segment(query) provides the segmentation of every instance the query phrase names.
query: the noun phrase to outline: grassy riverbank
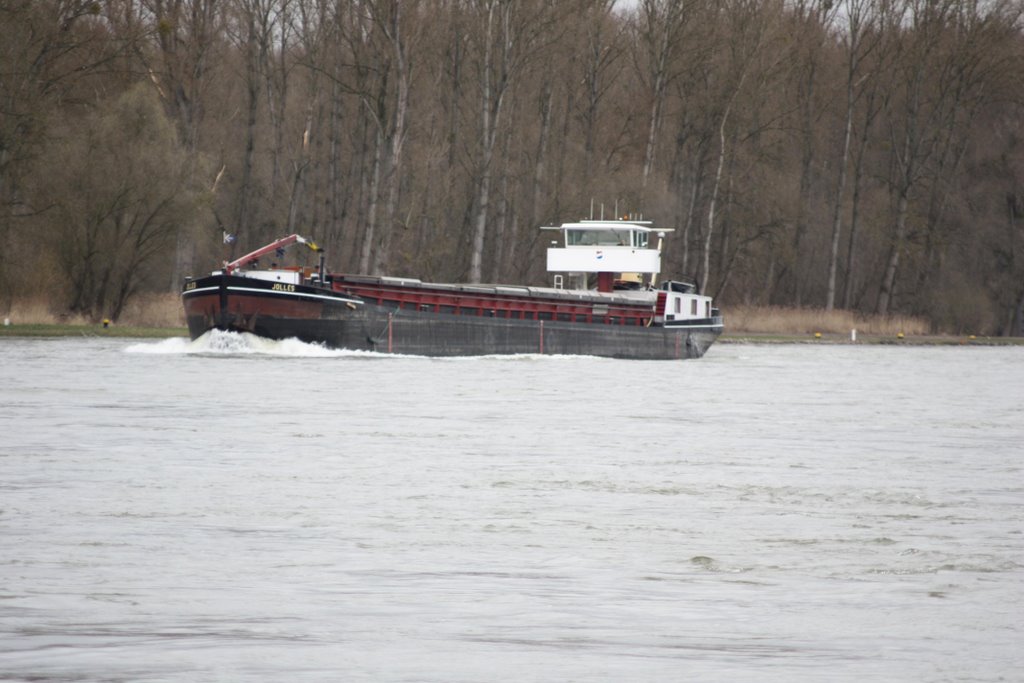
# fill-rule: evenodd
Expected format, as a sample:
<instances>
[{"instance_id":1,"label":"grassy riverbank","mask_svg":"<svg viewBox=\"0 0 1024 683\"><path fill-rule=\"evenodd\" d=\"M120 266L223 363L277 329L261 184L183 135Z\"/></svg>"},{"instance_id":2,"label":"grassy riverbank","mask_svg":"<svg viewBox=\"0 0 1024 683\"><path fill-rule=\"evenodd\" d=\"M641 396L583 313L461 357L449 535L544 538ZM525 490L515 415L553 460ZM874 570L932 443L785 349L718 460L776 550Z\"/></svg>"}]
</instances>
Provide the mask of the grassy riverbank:
<instances>
[{"instance_id":1,"label":"grassy riverbank","mask_svg":"<svg viewBox=\"0 0 1024 683\"><path fill-rule=\"evenodd\" d=\"M723 310L726 328L719 343L787 343L927 345L1024 345L1024 338L1011 338L985 335L977 332L935 333L926 319L911 316L897 315L882 316L860 314L852 311L806 308L798 309L775 307L732 306Z\"/></svg>"},{"instance_id":2,"label":"grassy riverbank","mask_svg":"<svg viewBox=\"0 0 1024 683\"><path fill-rule=\"evenodd\" d=\"M54 312L44 300L15 301L6 311L0 314L0 337L103 337L160 338L188 336L179 296L175 294L137 296L125 310L119 320L110 322L106 327L103 323L89 320L82 316Z\"/></svg>"},{"instance_id":3,"label":"grassy riverbank","mask_svg":"<svg viewBox=\"0 0 1024 683\"><path fill-rule=\"evenodd\" d=\"M154 338L183 337L188 335L187 327L153 327L113 325L105 328L101 325L77 324L26 324L20 325L13 324L0 327L0 337L75 337Z\"/></svg>"}]
</instances>

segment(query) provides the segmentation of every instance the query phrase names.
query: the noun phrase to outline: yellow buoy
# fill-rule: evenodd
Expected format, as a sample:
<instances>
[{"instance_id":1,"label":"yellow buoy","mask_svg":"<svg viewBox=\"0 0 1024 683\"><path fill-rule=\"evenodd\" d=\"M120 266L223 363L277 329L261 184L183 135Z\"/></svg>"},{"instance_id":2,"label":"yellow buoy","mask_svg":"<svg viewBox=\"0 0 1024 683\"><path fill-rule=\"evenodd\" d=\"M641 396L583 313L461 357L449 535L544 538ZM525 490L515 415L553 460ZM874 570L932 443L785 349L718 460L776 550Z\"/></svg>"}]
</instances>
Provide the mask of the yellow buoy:
<instances>
[{"instance_id":1,"label":"yellow buoy","mask_svg":"<svg viewBox=\"0 0 1024 683\"><path fill-rule=\"evenodd\" d=\"M897 339L904 339L904 333L900 332L896 334Z\"/></svg>"},{"instance_id":2,"label":"yellow buoy","mask_svg":"<svg viewBox=\"0 0 1024 683\"><path fill-rule=\"evenodd\" d=\"M820 332L816 332L814 335L814 338L817 339L821 339L822 336Z\"/></svg>"}]
</instances>

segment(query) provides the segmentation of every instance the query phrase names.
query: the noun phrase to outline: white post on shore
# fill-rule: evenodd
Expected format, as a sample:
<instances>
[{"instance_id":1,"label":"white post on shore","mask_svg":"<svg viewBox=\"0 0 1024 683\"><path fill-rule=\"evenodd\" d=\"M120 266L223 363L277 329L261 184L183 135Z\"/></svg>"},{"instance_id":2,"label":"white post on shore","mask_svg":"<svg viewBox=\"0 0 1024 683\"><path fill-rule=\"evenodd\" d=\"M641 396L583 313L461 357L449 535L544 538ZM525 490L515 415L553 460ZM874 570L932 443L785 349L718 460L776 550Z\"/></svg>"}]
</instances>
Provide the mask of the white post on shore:
<instances>
[{"instance_id":1,"label":"white post on shore","mask_svg":"<svg viewBox=\"0 0 1024 683\"><path fill-rule=\"evenodd\" d=\"M857 331L855 328L851 330L851 341L855 343L857 340Z\"/></svg>"}]
</instances>

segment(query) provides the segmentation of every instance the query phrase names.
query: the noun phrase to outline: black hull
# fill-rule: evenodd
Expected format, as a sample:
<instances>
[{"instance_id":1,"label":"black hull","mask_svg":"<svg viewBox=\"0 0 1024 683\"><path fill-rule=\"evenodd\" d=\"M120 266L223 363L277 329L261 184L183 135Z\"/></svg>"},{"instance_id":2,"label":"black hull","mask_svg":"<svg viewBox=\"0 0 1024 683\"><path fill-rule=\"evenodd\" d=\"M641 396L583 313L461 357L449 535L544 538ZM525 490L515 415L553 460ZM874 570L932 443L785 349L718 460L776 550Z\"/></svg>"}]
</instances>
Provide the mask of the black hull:
<instances>
[{"instance_id":1,"label":"black hull","mask_svg":"<svg viewBox=\"0 0 1024 683\"><path fill-rule=\"evenodd\" d=\"M212 329L243 331L276 340L290 338L345 349L429 356L463 356L517 354L557 354L588 355L629 359L682 359L702 357L722 331L721 317L668 326L636 326L544 320L523 320L400 309L367 302L322 288L297 286L285 292L271 290L272 284L235 276L214 276L188 283L183 294L190 336L195 339Z\"/></svg>"}]
</instances>

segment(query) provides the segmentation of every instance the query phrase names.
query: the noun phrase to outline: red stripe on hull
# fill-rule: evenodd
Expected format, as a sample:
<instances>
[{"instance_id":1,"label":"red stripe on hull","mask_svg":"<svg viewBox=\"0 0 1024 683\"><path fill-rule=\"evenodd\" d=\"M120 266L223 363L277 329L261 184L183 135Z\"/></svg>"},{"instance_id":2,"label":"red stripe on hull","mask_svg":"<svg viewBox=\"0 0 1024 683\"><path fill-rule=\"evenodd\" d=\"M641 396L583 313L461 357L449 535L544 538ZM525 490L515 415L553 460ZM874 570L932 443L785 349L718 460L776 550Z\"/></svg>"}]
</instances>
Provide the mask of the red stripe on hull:
<instances>
[{"instance_id":1,"label":"red stripe on hull","mask_svg":"<svg viewBox=\"0 0 1024 683\"><path fill-rule=\"evenodd\" d=\"M541 297L524 297L501 293L487 294L460 292L449 292L413 285L380 284L346 281L343 276L335 276L334 289L380 305L389 305L394 308L461 315L524 319L549 319L567 322L581 322L605 324L647 325L653 320L654 302L627 303L619 301L558 299Z\"/></svg>"}]
</instances>

